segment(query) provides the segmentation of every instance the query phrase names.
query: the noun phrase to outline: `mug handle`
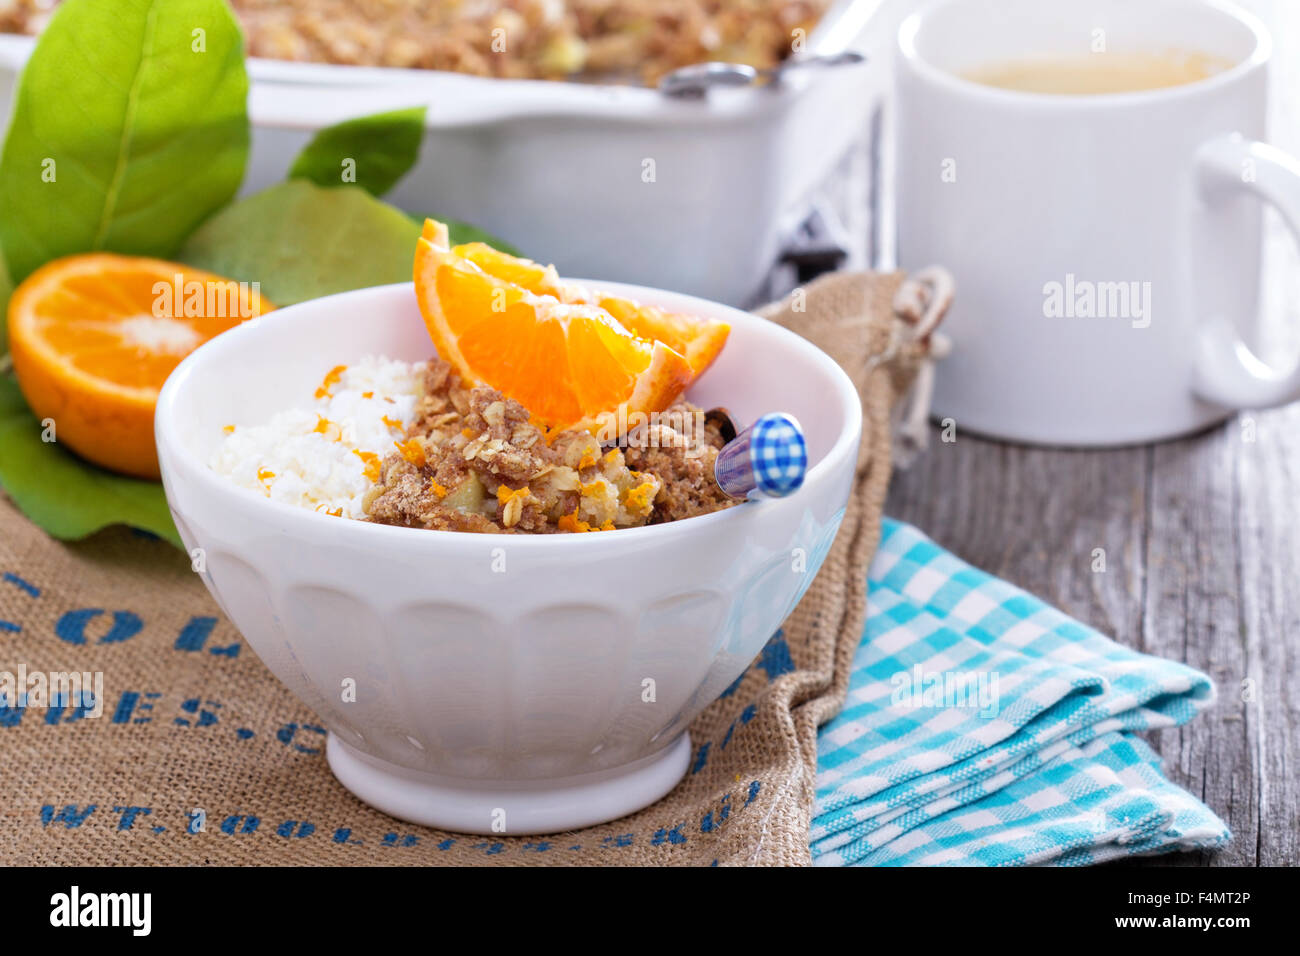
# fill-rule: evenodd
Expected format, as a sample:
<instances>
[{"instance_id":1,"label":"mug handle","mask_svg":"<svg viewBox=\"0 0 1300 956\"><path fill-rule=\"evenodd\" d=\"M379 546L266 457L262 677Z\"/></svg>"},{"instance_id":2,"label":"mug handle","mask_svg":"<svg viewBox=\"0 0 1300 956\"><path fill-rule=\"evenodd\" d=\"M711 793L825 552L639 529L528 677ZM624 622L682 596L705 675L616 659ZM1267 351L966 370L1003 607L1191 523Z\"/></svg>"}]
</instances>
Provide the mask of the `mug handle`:
<instances>
[{"instance_id":1,"label":"mug handle","mask_svg":"<svg viewBox=\"0 0 1300 956\"><path fill-rule=\"evenodd\" d=\"M1209 140L1197 150L1196 173L1201 198L1214 203L1245 191L1271 204L1278 210L1300 243L1300 162L1279 149L1234 133ZM1198 334L1192 387L1199 397L1228 408L1255 409L1285 404L1300 398L1300 363L1285 373L1269 367L1253 354L1228 317L1213 316ZM1248 182L1241 174L1246 162L1252 163L1256 176Z\"/></svg>"}]
</instances>

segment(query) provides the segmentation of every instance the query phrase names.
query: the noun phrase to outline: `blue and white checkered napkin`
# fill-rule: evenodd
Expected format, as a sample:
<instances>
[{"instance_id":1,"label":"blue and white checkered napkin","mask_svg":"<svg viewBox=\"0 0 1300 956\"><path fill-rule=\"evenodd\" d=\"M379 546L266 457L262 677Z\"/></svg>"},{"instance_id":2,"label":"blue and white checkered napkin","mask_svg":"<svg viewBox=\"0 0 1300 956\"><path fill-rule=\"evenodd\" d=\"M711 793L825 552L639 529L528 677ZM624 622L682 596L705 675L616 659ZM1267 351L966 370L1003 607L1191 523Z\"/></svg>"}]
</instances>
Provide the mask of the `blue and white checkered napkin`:
<instances>
[{"instance_id":1,"label":"blue and white checkered napkin","mask_svg":"<svg viewBox=\"0 0 1300 956\"><path fill-rule=\"evenodd\" d=\"M817 801L811 834L814 862L819 865L961 865L1088 864L1126 855L1221 846L1230 837L1226 826L1202 803L1164 778L1155 752L1133 732L1182 724L1214 701L1210 678L1184 665L1131 651L1011 585L963 563L908 525L885 519L879 551L868 573L868 617L863 641L856 654L845 707L819 734Z\"/></svg>"}]
</instances>

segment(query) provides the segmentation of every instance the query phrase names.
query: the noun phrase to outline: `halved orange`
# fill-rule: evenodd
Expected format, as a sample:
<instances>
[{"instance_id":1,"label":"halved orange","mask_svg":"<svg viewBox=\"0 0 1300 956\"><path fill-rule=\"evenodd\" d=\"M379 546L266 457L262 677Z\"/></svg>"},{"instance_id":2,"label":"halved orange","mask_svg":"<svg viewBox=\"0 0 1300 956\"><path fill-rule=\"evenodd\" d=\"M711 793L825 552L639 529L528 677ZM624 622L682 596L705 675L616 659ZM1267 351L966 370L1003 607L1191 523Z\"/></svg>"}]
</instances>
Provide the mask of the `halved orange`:
<instances>
[{"instance_id":1,"label":"halved orange","mask_svg":"<svg viewBox=\"0 0 1300 956\"><path fill-rule=\"evenodd\" d=\"M637 413L661 412L679 396L694 376L687 358L665 344L637 336L598 305L569 302L529 289L550 281L555 272L524 260L497 270L507 275L489 274L473 257L482 258L481 249L450 248L446 226L428 219L415 253L414 278L418 301L434 346L468 383L488 383L527 408L538 421L553 428L580 428L617 435Z\"/></svg>"},{"instance_id":2,"label":"halved orange","mask_svg":"<svg viewBox=\"0 0 1300 956\"><path fill-rule=\"evenodd\" d=\"M681 313L674 313L630 299L594 293L578 284L561 280L553 266L543 266L531 260L509 255L483 243L468 243L452 248L452 253L471 261L487 273L539 295L550 295L568 303L594 305L604 309L637 337L659 341L686 357L696 378L703 373L719 355L729 335L729 325L722 321Z\"/></svg>"},{"instance_id":3,"label":"halved orange","mask_svg":"<svg viewBox=\"0 0 1300 956\"><path fill-rule=\"evenodd\" d=\"M199 345L245 320L274 308L251 286L166 261L94 252L58 259L37 270L14 290L8 310L10 349L19 387L36 417L53 420L55 440L92 462L114 471L145 478L159 477L153 431L153 417L159 390L175 366Z\"/></svg>"}]
</instances>

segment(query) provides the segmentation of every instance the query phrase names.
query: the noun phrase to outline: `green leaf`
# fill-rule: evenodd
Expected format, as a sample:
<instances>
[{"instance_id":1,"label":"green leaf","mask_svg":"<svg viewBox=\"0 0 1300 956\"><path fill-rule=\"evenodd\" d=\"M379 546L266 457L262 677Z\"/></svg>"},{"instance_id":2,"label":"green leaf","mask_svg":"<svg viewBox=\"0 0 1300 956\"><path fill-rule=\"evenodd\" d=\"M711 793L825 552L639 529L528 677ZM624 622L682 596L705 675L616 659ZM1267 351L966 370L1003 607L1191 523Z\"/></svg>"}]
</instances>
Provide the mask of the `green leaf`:
<instances>
[{"instance_id":1,"label":"green leaf","mask_svg":"<svg viewBox=\"0 0 1300 956\"><path fill-rule=\"evenodd\" d=\"M57 539L79 539L112 524L125 524L157 534L179 547L183 546L171 518L161 483L118 476L87 463L54 442L42 441L42 426L28 408L12 376L0 374L0 486L27 517Z\"/></svg>"},{"instance_id":2,"label":"green leaf","mask_svg":"<svg viewBox=\"0 0 1300 956\"><path fill-rule=\"evenodd\" d=\"M224 0L67 0L57 11L36 46L18 84L10 129L0 159L0 239L13 281L21 281L37 267L59 256L96 250L169 257L195 227L234 196L243 176L250 141L246 108L248 86L239 27Z\"/></svg>"},{"instance_id":3,"label":"green leaf","mask_svg":"<svg viewBox=\"0 0 1300 956\"><path fill-rule=\"evenodd\" d=\"M305 179L324 187L354 184L377 196L385 194L416 162L424 132L425 106L382 113L343 122L320 131L297 157L289 172L289 177Z\"/></svg>"},{"instance_id":4,"label":"green leaf","mask_svg":"<svg viewBox=\"0 0 1300 956\"><path fill-rule=\"evenodd\" d=\"M7 321L8 303L13 290L13 286L8 273L2 250L0 250L0 357L7 353Z\"/></svg>"},{"instance_id":5,"label":"green leaf","mask_svg":"<svg viewBox=\"0 0 1300 956\"><path fill-rule=\"evenodd\" d=\"M259 282L261 293L274 304L282 306L342 291L410 280L420 227L407 215L354 186L323 188L304 180L293 180L270 187L221 211L198 230L180 251L181 261L240 281Z\"/></svg>"}]
</instances>

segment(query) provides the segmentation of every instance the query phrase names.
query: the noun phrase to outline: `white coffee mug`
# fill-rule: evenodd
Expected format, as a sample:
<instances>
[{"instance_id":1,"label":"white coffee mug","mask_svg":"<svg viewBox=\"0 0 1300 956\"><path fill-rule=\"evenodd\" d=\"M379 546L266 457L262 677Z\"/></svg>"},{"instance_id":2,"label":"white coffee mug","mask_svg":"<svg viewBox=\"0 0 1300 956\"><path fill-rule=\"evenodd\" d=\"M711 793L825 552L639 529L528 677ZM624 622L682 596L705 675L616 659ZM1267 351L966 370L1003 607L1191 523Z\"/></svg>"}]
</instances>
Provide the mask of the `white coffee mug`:
<instances>
[{"instance_id":1,"label":"white coffee mug","mask_svg":"<svg viewBox=\"0 0 1300 956\"><path fill-rule=\"evenodd\" d=\"M955 346L936 374L933 412L977 433L1025 442L1087 446L1160 440L1202 428L1240 409L1278 405L1300 398L1300 369L1275 371L1252 354L1260 277L1261 199L1276 205L1294 232L1300 225L1300 162L1258 140L1264 135L1270 38L1258 20L1218 0L944 0L911 16L900 29L896 71L898 259L905 270L938 262L955 274L957 292L944 328ZM1202 80L1160 89L1110 94L1068 95L1019 92L978 84L961 76L970 70L1029 57L1171 52L1207 53L1232 65Z\"/></svg>"}]
</instances>

